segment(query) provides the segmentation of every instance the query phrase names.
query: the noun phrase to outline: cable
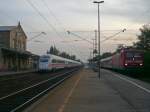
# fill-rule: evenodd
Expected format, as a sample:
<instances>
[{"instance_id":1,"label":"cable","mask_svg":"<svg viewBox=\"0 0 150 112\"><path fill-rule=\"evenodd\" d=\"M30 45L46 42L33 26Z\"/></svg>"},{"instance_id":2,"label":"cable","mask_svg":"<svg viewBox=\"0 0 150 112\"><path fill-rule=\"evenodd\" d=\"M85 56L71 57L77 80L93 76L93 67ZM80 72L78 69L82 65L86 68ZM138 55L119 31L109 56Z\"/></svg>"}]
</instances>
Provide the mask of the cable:
<instances>
[{"instance_id":1,"label":"cable","mask_svg":"<svg viewBox=\"0 0 150 112\"><path fill-rule=\"evenodd\" d=\"M26 0L30 5L39 15L49 26L49 28L50 26L52 30L60 37L62 36L57 32L56 28L47 20L47 19L34 5L30 0Z\"/></svg>"},{"instance_id":2,"label":"cable","mask_svg":"<svg viewBox=\"0 0 150 112\"><path fill-rule=\"evenodd\" d=\"M47 24L61 39L61 36L57 31L54 26L50 23L49 22L47 18L38 10L39 9L35 7L37 6L33 6L35 5L29 0L24 0L28 2L28 3L35 11ZM55 42L53 40L53 42L55 46ZM51 30L50 29L50 31L51 31ZM56 35L56 37L57 37L57 36Z\"/></svg>"},{"instance_id":3,"label":"cable","mask_svg":"<svg viewBox=\"0 0 150 112\"><path fill-rule=\"evenodd\" d=\"M31 8L32 6L34 10L38 13L41 18L43 18L44 21L54 30L59 37L61 37L60 35L52 24L50 24L46 17L33 5L33 3L28 0L26 0L31 6ZM61 38L61 39L62 39L63 38Z\"/></svg>"},{"instance_id":4,"label":"cable","mask_svg":"<svg viewBox=\"0 0 150 112\"><path fill-rule=\"evenodd\" d=\"M62 24L59 20L51 10L45 0L41 0L42 2L48 10L49 13L52 17L53 15L53 17L58 24L60 27L61 25L61 27L66 33L66 30L63 26L62 28Z\"/></svg>"},{"instance_id":5,"label":"cable","mask_svg":"<svg viewBox=\"0 0 150 112\"><path fill-rule=\"evenodd\" d=\"M59 27L61 23L60 21L59 21L55 15L50 9L46 2L44 1L46 0L41 0L45 6L46 7L47 7L49 14L53 16L55 19L58 24L59 22ZM71 49L71 51L73 47L73 50L75 47L75 51L74 49L73 51L79 52L77 50L77 48L76 50L75 46L68 45L71 46L68 48L72 47ZM65 28L61 26L61 27L64 31L65 32L66 32ZM64 45L66 45L65 43ZM79 54L81 54L80 52ZM78 53L77 52L77 54L78 54Z\"/></svg>"},{"instance_id":6,"label":"cable","mask_svg":"<svg viewBox=\"0 0 150 112\"><path fill-rule=\"evenodd\" d=\"M113 34L115 35L110 36L100 42L102 43L114 37L122 32L126 31L126 29L121 30L120 32Z\"/></svg>"},{"instance_id":7,"label":"cable","mask_svg":"<svg viewBox=\"0 0 150 112\"><path fill-rule=\"evenodd\" d=\"M68 34L71 34L83 40L84 40L93 45L93 42L90 41L84 38L83 38L80 36L72 32L68 31L67 30Z\"/></svg>"},{"instance_id":8,"label":"cable","mask_svg":"<svg viewBox=\"0 0 150 112\"><path fill-rule=\"evenodd\" d=\"M34 36L28 40L27 39L28 42L31 41L36 38L42 35L42 34L45 35L47 34L44 32L42 32Z\"/></svg>"}]
</instances>

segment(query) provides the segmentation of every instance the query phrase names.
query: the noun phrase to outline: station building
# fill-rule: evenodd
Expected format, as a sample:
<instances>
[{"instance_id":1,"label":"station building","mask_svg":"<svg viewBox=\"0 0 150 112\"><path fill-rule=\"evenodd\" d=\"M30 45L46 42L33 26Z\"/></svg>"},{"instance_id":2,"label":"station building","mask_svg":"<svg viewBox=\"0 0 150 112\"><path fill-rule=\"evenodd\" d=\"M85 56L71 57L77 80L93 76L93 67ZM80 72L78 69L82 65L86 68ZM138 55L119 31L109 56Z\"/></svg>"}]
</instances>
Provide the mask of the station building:
<instances>
[{"instance_id":1,"label":"station building","mask_svg":"<svg viewBox=\"0 0 150 112\"><path fill-rule=\"evenodd\" d=\"M31 62L33 54L26 50L27 41L27 37L23 29L20 24L19 22L17 26L0 26L0 71L12 71L25 70L32 69L32 68Z\"/></svg>"}]
</instances>

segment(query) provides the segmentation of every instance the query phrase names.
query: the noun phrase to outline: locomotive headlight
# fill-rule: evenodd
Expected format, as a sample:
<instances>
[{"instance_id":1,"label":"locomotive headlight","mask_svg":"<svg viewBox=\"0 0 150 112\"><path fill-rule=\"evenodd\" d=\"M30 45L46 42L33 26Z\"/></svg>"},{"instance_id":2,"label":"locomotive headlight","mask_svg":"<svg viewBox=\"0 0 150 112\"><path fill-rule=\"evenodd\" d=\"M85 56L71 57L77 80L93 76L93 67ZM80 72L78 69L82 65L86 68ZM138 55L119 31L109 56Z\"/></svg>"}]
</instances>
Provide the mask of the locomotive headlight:
<instances>
[{"instance_id":1,"label":"locomotive headlight","mask_svg":"<svg viewBox=\"0 0 150 112\"><path fill-rule=\"evenodd\" d=\"M129 64L125 63L125 67L126 66Z\"/></svg>"},{"instance_id":2,"label":"locomotive headlight","mask_svg":"<svg viewBox=\"0 0 150 112\"><path fill-rule=\"evenodd\" d=\"M144 64L140 63L140 67L141 66Z\"/></svg>"}]
</instances>

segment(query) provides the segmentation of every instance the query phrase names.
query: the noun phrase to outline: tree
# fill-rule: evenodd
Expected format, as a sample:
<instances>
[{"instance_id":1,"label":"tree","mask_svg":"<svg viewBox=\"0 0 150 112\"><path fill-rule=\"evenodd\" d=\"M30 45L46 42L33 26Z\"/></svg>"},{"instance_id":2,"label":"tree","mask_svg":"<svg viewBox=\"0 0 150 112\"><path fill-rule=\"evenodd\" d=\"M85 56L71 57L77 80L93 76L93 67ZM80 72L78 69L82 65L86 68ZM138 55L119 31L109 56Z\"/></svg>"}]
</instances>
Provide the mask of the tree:
<instances>
[{"instance_id":1,"label":"tree","mask_svg":"<svg viewBox=\"0 0 150 112\"><path fill-rule=\"evenodd\" d=\"M95 50L94 48L93 53L96 54L97 52L96 48Z\"/></svg>"},{"instance_id":2,"label":"tree","mask_svg":"<svg viewBox=\"0 0 150 112\"><path fill-rule=\"evenodd\" d=\"M119 44L115 52L114 53L120 52L123 47L124 49L124 45L123 44Z\"/></svg>"},{"instance_id":3,"label":"tree","mask_svg":"<svg viewBox=\"0 0 150 112\"><path fill-rule=\"evenodd\" d=\"M49 50L48 49L47 54L51 54L63 57L68 59L77 60L75 55L71 55L65 52L62 52L58 50L55 46L51 46Z\"/></svg>"},{"instance_id":4,"label":"tree","mask_svg":"<svg viewBox=\"0 0 150 112\"><path fill-rule=\"evenodd\" d=\"M97 62L101 59L106 58L112 56L112 53L110 52L107 52L103 53L103 54L99 56L100 55L97 55L91 59L88 59L89 63L96 62Z\"/></svg>"},{"instance_id":5,"label":"tree","mask_svg":"<svg viewBox=\"0 0 150 112\"><path fill-rule=\"evenodd\" d=\"M49 54L53 54L54 53L54 49L53 46L51 46L49 51L48 52Z\"/></svg>"},{"instance_id":6,"label":"tree","mask_svg":"<svg viewBox=\"0 0 150 112\"><path fill-rule=\"evenodd\" d=\"M52 54L56 55L59 55L59 51L54 45L53 50L54 48L54 53Z\"/></svg>"},{"instance_id":7,"label":"tree","mask_svg":"<svg viewBox=\"0 0 150 112\"><path fill-rule=\"evenodd\" d=\"M69 53L68 55L66 52L63 52L59 54L59 56L70 59Z\"/></svg>"},{"instance_id":8,"label":"tree","mask_svg":"<svg viewBox=\"0 0 150 112\"><path fill-rule=\"evenodd\" d=\"M55 46L51 46L49 51L46 52L49 54L59 55L59 51Z\"/></svg>"},{"instance_id":9,"label":"tree","mask_svg":"<svg viewBox=\"0 0 150 112\"><path fill-rule=\"evenodd\" d=\"M72 60L76 60L76 56L75 55L71 55L70 57Z\"/></svg>"},{"instance_id":10,"label":"tree","mask_svg":"<svg viewBox=\"0 0 150 112\"><path fill-rule=\"evenodd\" d=\"M134 47L140 49L146 50L150 50L150 25L144 25L140 30L141 34L139 36L138 34L138 39L139 41L135 43L134 42Z\"/></svg>"}]
</instances>

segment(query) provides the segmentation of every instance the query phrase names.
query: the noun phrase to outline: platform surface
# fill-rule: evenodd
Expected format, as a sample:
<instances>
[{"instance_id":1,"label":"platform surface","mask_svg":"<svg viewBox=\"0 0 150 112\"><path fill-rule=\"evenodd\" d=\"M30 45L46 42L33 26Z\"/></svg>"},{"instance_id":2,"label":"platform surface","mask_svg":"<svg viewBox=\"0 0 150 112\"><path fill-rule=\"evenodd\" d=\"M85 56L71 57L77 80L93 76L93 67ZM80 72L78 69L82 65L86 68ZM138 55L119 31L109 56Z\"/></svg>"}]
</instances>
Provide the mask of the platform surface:
<instances>
[{"instance_id":1,"label":"platform surface","mask_svg":"<svg viewBox=\"0 0 150 112\"><path fill-rule=\"evenodd\" d=\"M25 112L150 112L150 85L146 83L121 75L116 74L112 72L105 70L101 69L101 79L99 80L97 76L97 73L89 69L83 69L71 78L65 81L61 86L57 87L42 98L37 102L32 105L27 110L26 108Z\"/></svg>"}]
</instances>

